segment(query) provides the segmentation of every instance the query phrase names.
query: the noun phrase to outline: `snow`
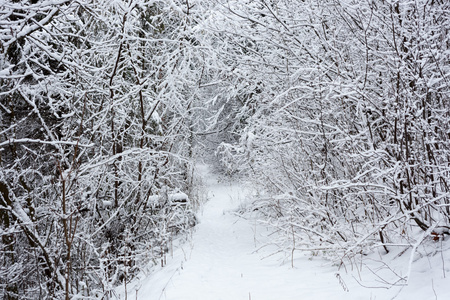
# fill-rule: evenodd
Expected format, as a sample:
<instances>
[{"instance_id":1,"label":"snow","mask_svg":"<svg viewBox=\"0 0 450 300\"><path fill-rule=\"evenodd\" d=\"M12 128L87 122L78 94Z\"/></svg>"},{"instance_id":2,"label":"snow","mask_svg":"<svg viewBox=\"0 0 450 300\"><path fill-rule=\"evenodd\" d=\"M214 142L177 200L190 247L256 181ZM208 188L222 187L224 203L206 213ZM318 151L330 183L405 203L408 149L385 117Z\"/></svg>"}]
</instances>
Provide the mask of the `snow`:
<instances>
[{"instance_id":1,"label":"snow","mask_svg":"<svg viewBox=\"0 0 450 300\"><path fill-rule=\"evenodd\" d=\"M102 203L102 208L107 209L112 208L113 206L113 202L111 201L103 200Z\"/></svg>"},{"instance_id":2,"label":"snow","mask_svg":"<svg viewBox=\"0 0 450 300\"><path fill-rule=\"evenodd\" d=\"M410 251L392 251L388 254L372 254L359 263L347 264L340 268L332 263L319 257L299 253L295 258L293 267L283 254L275 254L276 248L271 246L261 247L271 242L271 231L254 221L242 218L236 212L245 202L246 196L250 191L241 184L221 182L209 172L206 166L201 167L208 190L209 201L204 205L203 211L200 215L200 224L196 226L191 239L167 258L167 265L163 267L153 267L147 274L143 273L131 283L127 285L127 299L148 300L202 300L260 300L357 299L365 300L372 299L450 299L450 290L447 286L450 281L445 277L450 277L450 244L441 241L423 248L419 253L428 253L428 256L412 255L414 262L409 270ZM401 278L410 271L409 286L391 286L396 282L400 283L407 282ZM118 299L125 299L125 291L123 287L117 290ZM446 252L437 251L447 246Z\"/></svg>"},{"instance_id":3,"label":"snow","mask_svg":"<svg viewBox=\"0 0 450 300\"><path fill-rule=\"evenodd\" d=\"M182 192L176 192L178 193L169 194L169 200L175 202L188 202L189 200L188 195Z\"/></svg>"}]
</instances>

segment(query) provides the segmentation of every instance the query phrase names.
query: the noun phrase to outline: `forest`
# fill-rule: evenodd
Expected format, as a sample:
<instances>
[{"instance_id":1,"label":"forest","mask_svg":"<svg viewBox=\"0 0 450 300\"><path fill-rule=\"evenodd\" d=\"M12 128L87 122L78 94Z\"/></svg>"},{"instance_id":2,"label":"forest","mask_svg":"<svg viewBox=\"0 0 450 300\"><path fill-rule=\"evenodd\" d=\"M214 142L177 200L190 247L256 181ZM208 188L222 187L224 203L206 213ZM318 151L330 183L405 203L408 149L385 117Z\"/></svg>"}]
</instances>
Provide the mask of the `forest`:
<instances>
[{"instance_id":1,"label":"forest","mask_svg":"<svg viewBox=\"0 0 450 300\"><path fill-rule=\"evenodd\" d=\"M247 177L259 192L248 209L279 233L273 239L279 248L289 252L306 251L339 262L376 249L389 253L394 248L414 249L423 242L443 241L450 235L450 8L448 0L0 0L0 298L7 300L30 299L113 299L115 287L131 280L145 263L163 264L174 239L185 239L197 221L195 213L203 200L199 192L195 162L207 157L223 175Z\"/></svg>"}]
</instances>

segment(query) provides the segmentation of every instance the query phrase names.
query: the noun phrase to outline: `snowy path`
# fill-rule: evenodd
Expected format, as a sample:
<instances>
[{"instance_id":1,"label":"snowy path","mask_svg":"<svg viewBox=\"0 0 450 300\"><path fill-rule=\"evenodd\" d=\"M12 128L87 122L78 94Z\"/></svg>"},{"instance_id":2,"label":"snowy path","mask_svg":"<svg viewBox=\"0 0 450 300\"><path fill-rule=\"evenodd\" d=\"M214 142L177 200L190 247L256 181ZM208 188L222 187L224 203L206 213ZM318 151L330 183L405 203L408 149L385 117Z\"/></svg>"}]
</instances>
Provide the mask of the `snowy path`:
<instances>
[{"instance_id":1,"label":"snowy path","mask_svg":"<svg viewBox=\"0 0 450 300\"><path fill-rule=\"evenodd\" d=\"M232 213L238 208L244 196L244 190L238 185L218 183L216 177L208 174L205 166L205 176L210 200L204 207L203 214L200 214L200 223L196 228L191 241L174 253L173 257L168 257L166 266L146 277L128 288L128 299L147 300L250 300L281 300L336 299L392 299L400 289L364 289L348 274L342 276L350 292L344 291L335 275L337 270L324 260L310 260L305 257L296 259L296 268L291 268L289 263L282 263L277 256L261 259L271 253L268 249L255 253L256 247L261 245L259 241L267 234L262 227L258 227ZM436 299L432 287L420 286L406 294L402 292L396 299L420 299L415 297L421 295L420 300Z\"/></svg>"}]
</instances>

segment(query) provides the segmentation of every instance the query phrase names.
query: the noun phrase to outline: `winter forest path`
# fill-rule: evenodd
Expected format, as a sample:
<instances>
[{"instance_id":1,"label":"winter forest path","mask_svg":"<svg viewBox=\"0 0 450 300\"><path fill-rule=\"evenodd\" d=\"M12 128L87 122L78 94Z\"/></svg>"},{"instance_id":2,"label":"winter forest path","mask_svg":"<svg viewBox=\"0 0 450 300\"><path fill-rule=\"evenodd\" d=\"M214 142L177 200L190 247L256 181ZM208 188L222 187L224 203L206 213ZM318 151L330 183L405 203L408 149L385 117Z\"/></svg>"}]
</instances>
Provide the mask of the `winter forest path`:
<instances>
[{"instance_id":1,"label":"winter forest path","mask_svg":"<svg viewBox=\"0 0 450 300\"><path fill-rule=\"evenodd\" d=\"M200 223L196 226L191 239L167 258L167 265L142 276L127 287L127 299L146 300L277 300L365 299L392 299L398 293L398 289L369 289L361 287L349 274L342 274L344 283L342 287L336 275L337 269L328 262L318 258L311 260L306 257L296 258L294 267L280 255L271 255L275 249L265 248L255 251L269 240L269 232L264 228L238 216L235 212L245 200L246 190L240 183L219 182L218 177L210 173L207 166L200 166L200 170L203 175L209 201L203 206L203 211L198 213ZM424 297L420 300L435 299L431 289L427 288L417 295L431 295L433 298ZM412 290L408 297L398 297L394 299L416 299ZM351 290L345 292L343 286ZM125 299L121 292L120 299Z\"/></svg>"},{"instance_id":2,"label":"winter forest path","mask_svg":"<svg viewBox=\"0 0 450 300\"><path fill-rule=\"evenodd\" d=\"M295 272L288 263L283 264L276 257L262 258L271 252L260 253L254 251L262 244L256 239L259 235L262 239L267 232L255 234L255 230L264 230L239 216L234 213L245 198L245 189L237 183L218 182L217 176L210 174L206 166L201 166L201 171L204 175L204 182L208 191L209 201L203 206L203 212L199 212L200 223L196 227L192 237L192 241L183 247L182 251L175 251L173 258L168 258L166 266L140 282L137 293L137 300L155 300L160 299L169 300L237 300L242 299L265 300L283 299L287 300L308 299L318 299L317 291L322 290L322 299L333 299L336 293L344 293L331 272L327 274L316 274L312 272ZM136 299L136 293L129 290L128 299ZM333 284L334 288L323 289L323 284L330 284L330 280ZM321 280L310 280L319 275Z\"/></svg>"}]
</instances>

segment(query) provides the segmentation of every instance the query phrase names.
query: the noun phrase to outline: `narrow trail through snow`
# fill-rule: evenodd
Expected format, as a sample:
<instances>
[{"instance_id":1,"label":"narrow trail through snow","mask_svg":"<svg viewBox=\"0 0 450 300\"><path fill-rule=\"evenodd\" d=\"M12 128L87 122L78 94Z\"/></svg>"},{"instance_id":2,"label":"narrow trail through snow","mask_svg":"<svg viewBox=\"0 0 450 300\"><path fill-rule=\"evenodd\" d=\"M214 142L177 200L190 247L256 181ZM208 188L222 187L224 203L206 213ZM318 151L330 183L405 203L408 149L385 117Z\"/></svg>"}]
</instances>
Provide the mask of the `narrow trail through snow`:
<instances>
[{"instance_id":1,"label":"narrow trail through snow","mask_svg":"<svg viewBox=\"0 0 450 300\"><path fill-rule=\"evenodd\" d=\"M255 252L256 248L259 244L256 240L258 227L233 213L237 210L245 196L245 189L238 184L218 182L217 177L209 173L206 166L201 166L205 183L208 190L209 201L204 205L203 212L199 214L200 222L197 226L190 243L181 251L176 251L173 258L169 258L166 266L140 283L137 293L137 299L142 300L168 299L173 300L218 300L222 299L226 300L251 299L256 300L293 299L318 299L314 297L307 297L313 291L324 290L323 299L332 299L336 292L343 293L342 288L336 284L336 280L331 273L319 280L310 280L312 276L319 276L313 272L301 272L292 277L294 270L287 264L282 265L280 261L274 258L262 259L263 254ZM336 286L332 289L323 289L321 285L331 282Z\"/></svg>"},{"instance_id":2,"label":"narrow trail through snow","mask_svg":"<svg viewBox=\"0 0 450 300\"><path fill-rule=\"evenodd\" d=\"M294 268L287 262L283 262L279 255L270 256L273 250L267 249L256 251L269 237L266 229L240 217L234 213L245 199L246 192L242 185L218 182L217 177L209 172L207 166L200 166L208 193L209 200L199 214L200 223L196 226L191 240L175 251L167 260L167 265L141 278L128 286L126 299L147 300L283 300L358 299L416 299L414 295L422 295L421 300L435 299L433 290L427 286L418 287L424 290L417 294L412 290L402 296L397 295L399 289L366 289L359 285L349 274L343 275L344 279L336 277L336 267L321 259L310 260L306 257L296 258ZM121 292L120 300L124 298Z\"/></svg>"}]
</instances>

